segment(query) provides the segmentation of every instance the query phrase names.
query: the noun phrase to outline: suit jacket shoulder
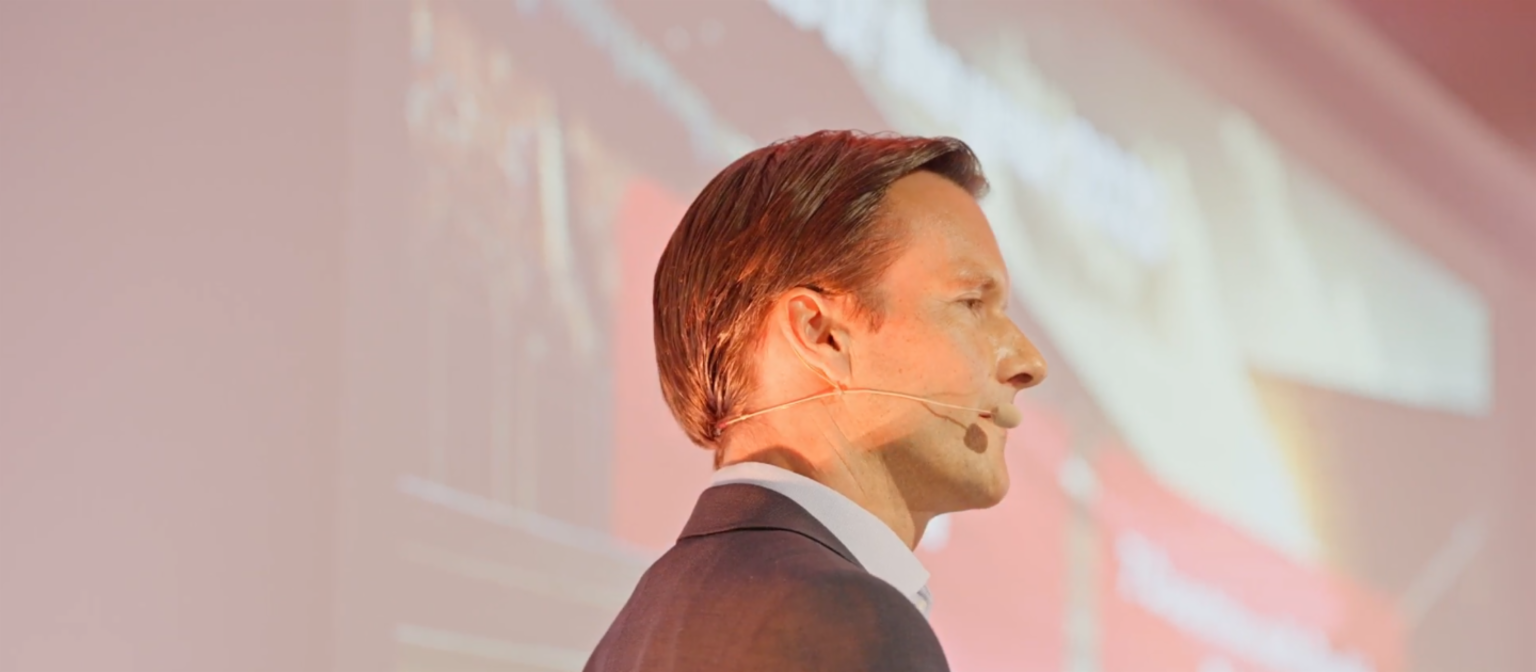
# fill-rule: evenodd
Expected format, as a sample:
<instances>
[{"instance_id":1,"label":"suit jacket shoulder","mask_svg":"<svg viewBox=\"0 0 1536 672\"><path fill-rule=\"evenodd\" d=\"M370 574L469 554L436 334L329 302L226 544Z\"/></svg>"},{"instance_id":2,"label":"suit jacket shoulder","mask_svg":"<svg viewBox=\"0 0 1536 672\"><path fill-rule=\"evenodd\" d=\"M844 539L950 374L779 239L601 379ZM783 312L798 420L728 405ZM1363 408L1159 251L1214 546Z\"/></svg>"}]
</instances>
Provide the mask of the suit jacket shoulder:
<instances>
[{"instance_id":1,"label":"suit jacket shoulder","mask_svg":"<svg viewBox=\"0 0 1536 672\"><path fill-rule=\"evenodd\" d=\"M923 615L891 585L865 571L847 549L827 529L787 497L757 486L738 484L706 489L677 545L650 567L585 667L592 672L656 670L947 670L941 647Z\"/></svg>"}]
</instances>

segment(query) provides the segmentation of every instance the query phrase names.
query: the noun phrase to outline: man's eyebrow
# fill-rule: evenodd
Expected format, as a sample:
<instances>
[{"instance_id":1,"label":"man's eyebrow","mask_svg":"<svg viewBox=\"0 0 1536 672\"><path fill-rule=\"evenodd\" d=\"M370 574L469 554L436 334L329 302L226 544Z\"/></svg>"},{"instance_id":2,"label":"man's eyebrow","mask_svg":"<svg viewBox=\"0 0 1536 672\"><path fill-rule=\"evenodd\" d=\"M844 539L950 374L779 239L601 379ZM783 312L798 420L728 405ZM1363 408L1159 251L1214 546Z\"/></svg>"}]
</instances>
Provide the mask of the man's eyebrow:
<instances>
[{"instance_id":1,"label":"man's eyebrow","mask_svg":"<svg viewBox=\"0 0 1536 672\"><path fill-rule=\"evenodd\" d=\"M1002 285L998 278L990 274L979 272L963 271L956 276L955 283L967 289L979 289L983 291L991 291L995 289L1000 289Z\"/></svg>"},{"instance_id":2,"label":"man's eyebrow","mask_svg":"<svg viewBox=\"0 0 1536 672\"><path fill-rule=\"evenodd\" d=\"M1007 310L1011 297L1006 285L999 277L984 271L967 269L960 272L955 279L956 284L966 290L975 290L987 294L994 294L1000 295L1003 309Z\"/></svg>"}]
</instances>

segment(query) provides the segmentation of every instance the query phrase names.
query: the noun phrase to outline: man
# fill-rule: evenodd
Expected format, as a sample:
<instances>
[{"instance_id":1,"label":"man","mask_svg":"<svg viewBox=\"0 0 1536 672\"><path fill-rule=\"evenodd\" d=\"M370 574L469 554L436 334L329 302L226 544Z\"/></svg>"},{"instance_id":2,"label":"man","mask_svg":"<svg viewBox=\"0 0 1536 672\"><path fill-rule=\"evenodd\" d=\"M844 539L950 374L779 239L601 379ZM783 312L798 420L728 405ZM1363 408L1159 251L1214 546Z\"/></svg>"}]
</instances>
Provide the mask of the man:
<instances>
[{"instance_id":1,"label":"man","mask_svg":"<svg viewBox=\"0 0 1536 672\"><path fill-rule=\"evenodd\" d=\"M655 337L662 390L673 413L693 441L714 451L717 471L675 546L650 568L586 665L590 672L670 670L947 670L944 654L926 618L931 602L926 571L911 551L936 515L996 505L1009 488L1003 453L1006 427L1018 423L1011 398L1047 375L1040 354L1007 315L1008 276L995 240L976 199L987 186L976 156L959 140L822 132L757 149L723 170L695 200L664 250L654 278Z\"/></svg>"}]
</instances>

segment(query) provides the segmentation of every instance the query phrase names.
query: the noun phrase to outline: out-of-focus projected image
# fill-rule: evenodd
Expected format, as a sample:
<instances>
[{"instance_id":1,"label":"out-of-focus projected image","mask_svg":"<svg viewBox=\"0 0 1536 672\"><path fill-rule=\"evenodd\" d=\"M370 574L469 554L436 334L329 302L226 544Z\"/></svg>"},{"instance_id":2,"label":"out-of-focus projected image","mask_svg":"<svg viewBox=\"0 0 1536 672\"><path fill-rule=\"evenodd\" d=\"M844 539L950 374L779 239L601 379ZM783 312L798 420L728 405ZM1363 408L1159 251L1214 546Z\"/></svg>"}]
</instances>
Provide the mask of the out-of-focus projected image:
<instances>
[{"instance_id":1,"label":"out-of-focus projected image","mask_svg":"<svg viewBox=\"0 0 1536 672\"><path fill-rule=\"evenodd\" d=\"M932 574L933 624L955 669L1240 672L1390 672L1409 669L1419 621L1453 585L1487 534L1487 510L1397 481L1372 465L1454 435L1476 442L1493 400L1492 307L1483 291L1400 232L1381 204L1413 198L1408 187L1345 191L1327 173L1130 31L1100 3L825 3L817 0L711 3L419 0L380 39L393 40L395 69L373 77L354 114L403 139L397 164L369 166L364 177L397 187L405 216L356 222L350 240L350 346L370 364L348 368L346 529L353 530L340 612L385 625L400 669L578 669L646 566L671 544L710 474L711 456L686 440L660 398L651 339L651 273L668 236L697 189L732 158L772 140L827 127L961 137L979 152L994 187L983 202L1013 276L1015 318L1049 356L1050 382L1019 397L1026 420L1008 439L1013 491L998 508L941 517L918 548ZM1411 529L1395 521L1429 509L1453 512ZM373 640L343 631L342 648Z\"/></svg>"}]
</instances>

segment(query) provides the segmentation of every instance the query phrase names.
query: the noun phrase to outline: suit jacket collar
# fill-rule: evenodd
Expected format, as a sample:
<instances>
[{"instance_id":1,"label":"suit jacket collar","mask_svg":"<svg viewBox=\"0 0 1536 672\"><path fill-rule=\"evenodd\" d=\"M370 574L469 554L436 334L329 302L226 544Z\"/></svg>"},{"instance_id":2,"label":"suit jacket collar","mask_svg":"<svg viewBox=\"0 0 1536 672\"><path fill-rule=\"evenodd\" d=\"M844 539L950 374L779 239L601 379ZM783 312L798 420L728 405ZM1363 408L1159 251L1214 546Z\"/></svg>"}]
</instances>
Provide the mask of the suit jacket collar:
<instances>
[{"instance_id":1,"label":"suit jacket collar","mask_svg":"<svg viewBox=\"0 0 1536 672\"><path fill-rule=\"evenodd\" d=\"M738 483L709 487L702 493L688 522L678 540L739 530L776 529L798 533L821 544L857 566L863 567L845 545L838 540L829 530L802 507L786 496L757 485Z\"/></svg>"}]
</instances>

